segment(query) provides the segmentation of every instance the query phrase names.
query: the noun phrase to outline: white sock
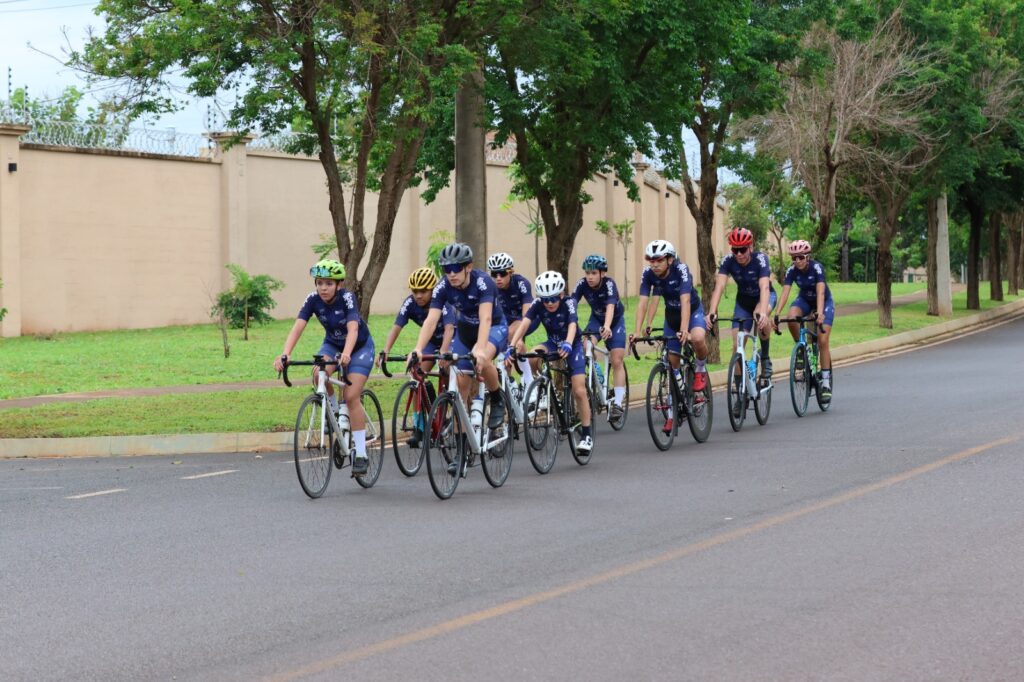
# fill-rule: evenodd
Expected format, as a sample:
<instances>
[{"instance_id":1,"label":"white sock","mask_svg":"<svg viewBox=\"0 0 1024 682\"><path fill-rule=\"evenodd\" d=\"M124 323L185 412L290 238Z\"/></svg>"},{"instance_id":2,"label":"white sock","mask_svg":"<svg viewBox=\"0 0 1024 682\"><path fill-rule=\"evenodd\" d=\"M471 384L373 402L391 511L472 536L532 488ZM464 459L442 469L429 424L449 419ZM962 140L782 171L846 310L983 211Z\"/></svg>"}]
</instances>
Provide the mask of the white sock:
<instances>
[{"instance_id":1,"label":"white sock","mask_svg":"<svg viewBox=\"0 0 1024 682\"><path fill-rule=\"evenodd\" d=\"M366 449L366 429L361 429L363 430L353 431L352 434L357 458L367 458Z\"/></svg>"},{"instance_id":2,"label":"white sock","mask_svg":"<svg viewBox=\"0 0 1024 682\"><path fill-rule=\"evenodd\" d=\"M519 360L517 364L521 372L523 379L523 385L528 387L533 380L532 369L528 361L526 360Z\"/></svg>"},{"instance_id":3,"label":"white sock","mask_svg":"<svg viewBox=\"0 0 1024 682\"><path fill-rule=\"evenodd\" d=\"M617 406L621 407L622 405L626 390L625 387L616 386L614 389L614 401Z\"/></svg>"}]
</instances>

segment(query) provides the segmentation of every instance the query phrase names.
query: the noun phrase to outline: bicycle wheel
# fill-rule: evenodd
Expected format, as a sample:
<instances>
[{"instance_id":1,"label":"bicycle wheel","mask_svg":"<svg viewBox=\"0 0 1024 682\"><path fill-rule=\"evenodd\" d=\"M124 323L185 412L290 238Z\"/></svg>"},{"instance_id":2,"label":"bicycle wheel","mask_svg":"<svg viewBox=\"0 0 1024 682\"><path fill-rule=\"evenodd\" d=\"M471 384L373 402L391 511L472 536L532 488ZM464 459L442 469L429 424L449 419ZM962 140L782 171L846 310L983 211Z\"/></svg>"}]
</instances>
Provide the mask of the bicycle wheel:
<instances>
[{"instance_id":1,"label":"bicycle wheel","mask_svg":"<svg viewBox=\"0 0 1024 682\"><path fill-rule=\"evenodd\" d=\"M456 398L453 394L445 393L436 400L431 409L429 420L432 427L424 439L425 456L431 487L440 499L448 499L455 491L458 484L466 455L463 425L458 417L454 402Z\"/></svg>"},{"instance_id":2,"label":"bicycle wheel","mask_svg":"<svg viewBox=\"0 0 1024 682\"><path fill-rule=\"evenodd\" d=\"M366 417L366 452L369 460L366 474L355 477L356 482L363 488L371 488L378 479L382 469L385 442L383 418L379 402L375 394L369 389L364 389L361 394L361 401Z\"/></svg>"},{"instance_id":3,"label":"bicycle wheel","mask_svg":"<svg viewBox=\"0 0 1024 682\"><path fill-rule=\"evenodd\" d=\"M563 407L565 422L567 429L567 438L570 451L574 459L582 467L590 462L592 452L582 452L577 448L582 438L582 425L575 397L570 386L566 391L564 396ZM591 440L594 441L594 435L592 430ZM590 400L589 392L586 400Z\"/></svg>"},{"instance_id":4,"label":"bicycle wheel","mask_svg":"<svg viewBox=\"0 0 1024 682\"><path fill-rule=\"evenodd\" d=\"M533 466L539 474L547 474L555 462L558 444L556 419L553 412L550 408L553 402L548 391L550 384L542 375L532 382L527 390L524 406L524 432L528 455Z\"/></svg>"},{"instance_id":5,"label":"bicycle wheel","mask_svg":"<svg viewBox=\"0 0 1024 682\"><path fill-rule=\"evenodd\" d=\"M415 476L421 468L423 460L422 435L420 447L410 448L407 444L399 441L411 435L414 429L419 426L421 432L425 426L428 407L424 406L422 411L416 410L416 393L418 384L414 381L409 381L401 386L396 397L392 413L391 428L393 450L397 465L402 474L408 477Z\"/></svg>"},{"instance_id":6,"label":"bicycle wheel","mask_svg":"<svg viewBox=\"0 0 1024 682\"><path fill-rule=\"evenodd\" d=\"M316 393L306 397L301 405L297 415L293 441L295 465L300 485L305 493L311 498L319 498L326 490L332 471L332 453L335 437L328 424L324 421L323 398Z\"/></svg>"},{"instance_id":7,"label":"bicycle wheel","mask_svg":"<svg viewBox=\"0 0 1024 682\"><path fill-rule=\"evenodd\" d=\"M709 376L705 376L705 389L696 393L692 389L695 373L693 366L687 366L686 381L688 389L686 393L687 405L687 417L688 425L692 435L696 442L701 443L705 442L710 435L713 419L713 394Z\"/></svg>"},{"instance_id":8,"label":"bicycle wheel","mask_svg":"<svg viewBox=\"0 0 1024 682\"><path fill-rule=\"evenodd\" d=\"M759 354L757 361L756 385L758 389L757 395L753 397L755 416L759 424L763 426L767 423L769 417L771 406L771 399L773 390L770 381L761 378L763 369L762 366L762 360Z\"/></svg>"},{"instance_id":9,"label":"bicycle wheel","mask_svg":"<svg viewBox=\"0 0 1024 682\"><path fill-rule=\"evenodd\" d=\"M793 347L791 355L789 373L789 380L792 405L797 416L801 417L805 415L808 404L811 385L811 375L805 346L799 343Z\"/></svg>"},{"instance_id":10,"label":"bicycle wheel","mask_svg":"<svg viewBox=\"0 0 1024 682\"><path fill-rule=\"evenodd\" d=\"M481 457L481 462L485 478L490 485L495 488L500 487L506 480L511 469L513 456L514 432L514 420L510 402L505 392L501 391L499 395L504 404L504 416L502 422L495 428L488 427L492 409L491 398L485 400L483 419L485 437Z\"/></svg>"},{"instance_id":11,"label":"bicycle wheel","mask_svg":"<svg viewBox=\"0 0 1024 682\"><path fill-rule=\"evenodd\" d=\"M727 402L730 424L734 431L739 431L742 427L746 415L747 399L745 381L745 368L741 355L737 352L731 359L728 371Z\"/></svg>"},{"instance_id":12,"label":"bicycle wheel","mask_svg":"<svg viewBox=\"0 0 1024 682\"><path fill-rule=\"evenodd\" d=\"M591 411L591 428L592 434L596 434L596 427L600 411L600 405L598 395L600 388L600 384L595 373L592 381L586 381L587 391L587 396Z\"/></svg>"},{"instance_id":13,"label":"bicycle wheel","mask_svg":"<svg viewBox=\"0 0 1024 682\"><path fill-rule=\"evenodd\" d=\"M648 380L646 394L646 407L647 421L650 434L654 443L659 450L665 451L672 445L678 426L673 419L674 405L671 387L669 383L672 378L667 366L659 361L652 369Z\"/></svg>"},{"instance_id":14,"label":"bicycle wheel","mask_svg":"<svg viewBox=\"0 0 1024 682\"><path fill-rule=\"evenodd\" d=\"M612 418L612 406L614 403L614 387L608 386L606 394L607 396L606 401L608 405L609 423L613 430L618 431L624 428L629 408L629 380L627 368L624 363L623 368L625 375L625 393L623 398L621 415L617 418ZM608 374L614 374L611 370Z\"/></svg>"},{"instance_id":15,"label":"bicycle wheel","mask_svg":"<svg viewBox=\"0 0 1024 682\"><path fill-rule=\"evenodd\" d=\"M831 399L827 400L823 400L820 393L820 374L817 378L815 386L815 393L816 401L820 410L824 412L828 411L831 406ZM833 370L830 379L831 383L831 387L834 393L835 387L835 374Z\"/></svg>"}]
</instances>

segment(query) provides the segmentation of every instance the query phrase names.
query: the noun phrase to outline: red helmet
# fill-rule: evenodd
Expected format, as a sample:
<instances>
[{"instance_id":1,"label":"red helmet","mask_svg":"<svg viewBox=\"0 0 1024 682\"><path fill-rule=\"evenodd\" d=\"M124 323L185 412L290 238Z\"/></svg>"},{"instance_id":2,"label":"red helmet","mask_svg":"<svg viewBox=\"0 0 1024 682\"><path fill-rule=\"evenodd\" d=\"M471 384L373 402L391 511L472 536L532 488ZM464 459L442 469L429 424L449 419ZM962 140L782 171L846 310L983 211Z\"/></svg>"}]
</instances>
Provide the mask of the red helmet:
<instances>
[{"instance_id":1,"label":"red helmet","mask_svg":"<svg viewBox=\"0 0 1024 682\"><path fill-rule=\"evenodd\" d=\"M753 233L748 229L740 227L737 227L730 231L727 238L730 246L735 247L752 246L754 239Z\"/></svg>"},{"instance_id":2,"label":"red helmet","mask_svg":"<svg viewBox=\"0 0 1024 682\"><path fill-rule=\"evenodd\" d=\"M811 244L805 240L797 240L789 244L788 251L790 255L798 255L810 253L812 249Z\"/></svg>"}]
</instances>

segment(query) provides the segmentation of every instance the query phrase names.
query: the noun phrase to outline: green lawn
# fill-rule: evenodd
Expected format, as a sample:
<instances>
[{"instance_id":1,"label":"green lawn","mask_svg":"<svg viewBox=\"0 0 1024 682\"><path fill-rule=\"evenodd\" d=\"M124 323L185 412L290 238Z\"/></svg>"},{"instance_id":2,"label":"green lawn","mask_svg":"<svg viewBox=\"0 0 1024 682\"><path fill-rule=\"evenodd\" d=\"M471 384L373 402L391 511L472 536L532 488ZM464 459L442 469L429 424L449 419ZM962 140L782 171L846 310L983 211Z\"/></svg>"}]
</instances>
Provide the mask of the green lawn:
<instances>
[{"instance_id":1,"label":"green lawn","mask_svg":"<svg viewBox=\"0 0 1024 682\"><path fill-rule=\"evenodd\" d=\"M292 322L284 320L250 332L250 342L240 341L240 332L232 332L232 356L226 360L222 356L219 330L211 325L116 332L62 334L50 339L30 337L0 340L0 397L8 398L53 393L52 375L62 392L150 386L214 383L275 379L271 364ZM286 387L117 399L101 399L77 403L56 403L38 407L0 411L0 437L28 437L260 431L286 431L292 428L295 412L309 385L299 380L291 390ZM846 345L935 324L939 319L927 316L925 302L894 308L894 330L879 329L875 311L838 319L833 334L833 345ZM373 379L369 383L377 393L386 416L390 411L399 382ZM641 361L627 360L632 384L644 381L654 358L646 356ZM848 302L872 298L875 285L842 285ZM772 358L787 358L793 343L787 333L772 338ZM370 327L381 344L393 317L374 315ZM311 327L297 352L312 354L319 346L321 335ZM964 309L966 293L954 295L955 318L973 313ZM407 350L415 339L410 328L397 346ZM723 357L729 351L727 331L723 339ZM999 304L983 300L983 310ZM627 311L628 328L632 328L632 314Z\"/></svg>"}]
</instances>

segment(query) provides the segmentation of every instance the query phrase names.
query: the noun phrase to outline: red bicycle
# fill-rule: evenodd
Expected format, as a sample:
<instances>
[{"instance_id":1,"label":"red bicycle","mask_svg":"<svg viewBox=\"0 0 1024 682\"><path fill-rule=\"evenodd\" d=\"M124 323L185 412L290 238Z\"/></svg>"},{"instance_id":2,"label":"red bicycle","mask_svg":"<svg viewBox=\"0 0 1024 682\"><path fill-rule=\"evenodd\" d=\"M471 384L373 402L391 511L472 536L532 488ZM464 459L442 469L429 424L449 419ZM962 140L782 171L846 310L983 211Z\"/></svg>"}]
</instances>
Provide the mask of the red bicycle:
<instances>
[{"instance_id":1,"label":"red bicycle","mask_svg":"<svg viewBox=\"0 0 1024 682\"><path fill-rule=\"evenodd\" d=\"M423 436L431 408L437 394L429 378L438 377L440 393L447 389L449 378L448 369L438 369L438 371L426 372L417 364L411 371L412 378L401 386L397 394L392 412L391 427L393 448L398 468L405 476L412 477L418 473L424 461ZM408 362L408 355L388 355L382 352L380 366L384 375L392 379L393 375L387 368L387 362ZM436 434L440 427L440 423L432 426L431 432ZM434 356L420 356L419 360L435 360Z\"/></svg>"}]
</instances>

